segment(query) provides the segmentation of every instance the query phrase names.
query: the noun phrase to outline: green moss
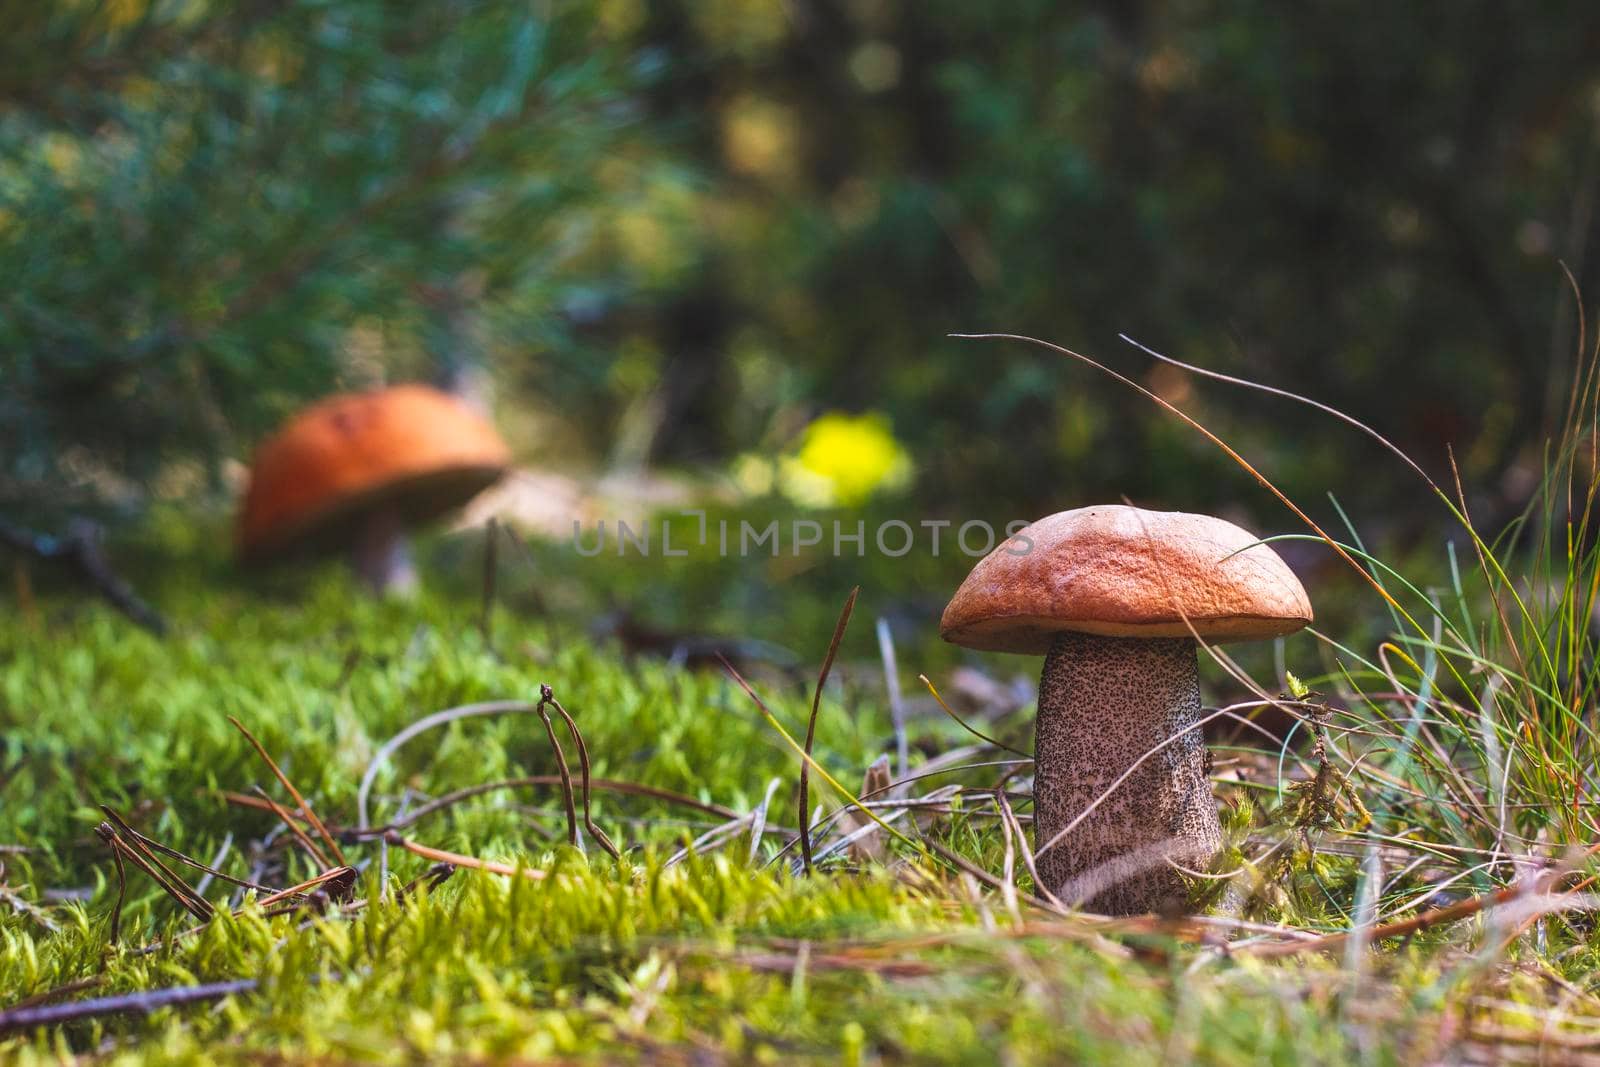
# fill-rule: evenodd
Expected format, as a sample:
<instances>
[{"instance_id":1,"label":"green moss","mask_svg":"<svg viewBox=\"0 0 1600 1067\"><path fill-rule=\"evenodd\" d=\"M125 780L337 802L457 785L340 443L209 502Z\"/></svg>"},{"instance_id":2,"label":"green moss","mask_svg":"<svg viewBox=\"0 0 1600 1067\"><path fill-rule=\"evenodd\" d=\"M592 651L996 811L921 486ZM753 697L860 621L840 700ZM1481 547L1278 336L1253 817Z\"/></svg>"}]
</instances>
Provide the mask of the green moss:
<instances>
[{"instance_id":1,"label":"green moss","mask_svg":"<svg viewBox=\"0 0 1600 1067\"><path fill-rule=\"evenodd\" d=\"M96 996L250 977L260 988L222 1002L98 1019L0 1040L0 1056L28 1064L102 1048L113 1062L466 1059L566 1057L652 1062L674 1057L787 1062L1026 1062L1384 1062L1425 1056L1442 1039L1443 1018L1502 977L1453 971L1459 933L1377 956L1357 983L1334 957L1269 963L1146 936L1107 949L1073 922L1022 926L1000 897L906 850L887 868L828 868L808 879L771 860L791 824L796 760L743 695L719 674L686 672L502 612L487 648L470 598L374 604L329 573L295 605L226 586L182 599L178 633L159 642L98 607L53 599L0 623L0 842L33 850L5 856L4 884L37 912L0 907L0 1005L94 976ZM718 853L667 867L668 856L719 820L688 807L598 792L594 816L628 851L620 861L566 846L557 790L501 791L470 799L405 830L425 844L549 871L542 882L460 870L433 890L380 898L373 842L344 844L365 870L352 911L267 917L254 906L149 955L135 949L194 925L147 877L131 871L120 946L107 947L115 882L109 854L93 831L107 803L152 837L208 861L232 835L224 869L246 875L251 845L274 829L271 814L227 804L219 792L256 786L288 799L225 716L245 722L332 825L354 826L358 780L381 743L421 715L474 701L533 698L547 682L583 726L597 775L651 785L743 811L759 803L774 777L773 832L752 864L747 833ZM497 779L556 771L539 719L523 714L460 720L404 745L375 782L374 820L393 818L405 792L430 796ZM875 694L846 683L824 701L816 754L848 784L889 744L887 716ZM1325 856L1258 873L1283 893L1260 917L1339 927L1358 880L1353 860ZM959 814L922 825L975 863L998 873L1005 852L990 820ZM773 676L757 683L785 724L801 727L808 703L799 687ZM391 847L390 890L426 872L428 861ZM1560 962L1568 982L1593 983L1594 950L1574 948ZM316 870L298 854L263 877L283 886ZM1245 801L1229 817L1237 838L1265 818ZM958 743L952 725L926 727L930 749ZM1514 992L1542 1010L1551 991L1535 982ZM50 903L44 890L88 890L82 903ZM993 784L993 768L943 780Z\"/></svg>"}]
</instances>

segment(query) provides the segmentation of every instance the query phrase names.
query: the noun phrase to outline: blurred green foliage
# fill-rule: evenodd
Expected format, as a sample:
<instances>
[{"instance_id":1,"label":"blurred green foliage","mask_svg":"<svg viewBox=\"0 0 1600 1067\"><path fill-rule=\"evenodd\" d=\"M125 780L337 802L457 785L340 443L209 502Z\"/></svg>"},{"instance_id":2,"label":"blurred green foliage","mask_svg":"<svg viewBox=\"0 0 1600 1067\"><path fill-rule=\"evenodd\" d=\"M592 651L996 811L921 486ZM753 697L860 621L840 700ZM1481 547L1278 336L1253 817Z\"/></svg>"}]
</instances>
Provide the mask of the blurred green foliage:
<instances>
[{"instance_id":1,"label":"blurred green foliage","mask_svg":"<svg viewBox=\"0 0 1600 1067\"><path fill-rule=\"evenodd\" d=\"M951 332L1002 328L1049 338L1107 359L1216 427L1302 497L1341 485L1369 447L1331 425L1305 431L1300 410L1161 368L1115 338L1122 330L1174 356L1314 395L1366 417L1438 471L1451 444L1491 516L1520 505L1545 431L1565 404L1577 321L1558 260L1594 292L1594 197L1600 174L1600 10L1589 4L1281 5L1204 2L967 4L895 0L397 4L251 0L6 3L0 72L0 507L55 511L219 487L221 468L294 404L335 387L487 367L502 423L524 457L552 466L712 465L785 450L820 411L883 412L910 456L927 507L993 507L1025 515L1125 493L1152 506L1215 508L1246 495L1236 473L1203 442L1092 370L1040 351L945 338ZM1404 516L1412 488L1386 466L1361 478L1372 507Z\"/></svg>"},{"instance_id":2,"label":"blurred green foliage","mask_svg":"<svg viewBox=\"0 0 1600 1067\"><path fill-rule=\"evenodd\" d=\"M1240 495L1240 479L1204 442L1091 370L1044 353L943 339L952 331L1012 330L1052 339L1108 359L1219 427L1303 494L1347 483L1341 472L1365 447L1332 428L1307 436L1298 410L1165 372L1115 338L1121 330L1177 357L1300 390L1362 414L1437 466L1453 442L1473 479L1502 474L1539 438L1549 409L1564 407L1574 333L1556 256L1564 257L1591 292L1596 272L1585 253L1593 230L1600 11L1580 3L1516 9L1488 2L1435 7L1192 3L919 5L879 2L802 5L768 35L720 40L695 4L653 19L648 30L699 61L677 101L683 114L703 115L719 191L696 284L712 298L722 329L698 375L715 384L667 445L679 457L720 452L728 439L786 427L785 405L883 406L917 458L923 492L960 503L998 499L1028 514L1124 493L1151 504L1210 506ZM1396 480L1378 474L1374 490L1405 501Z\"/></svg>"},{"instance_id":3,"label":"blurred green foliage","mask_svg":"<svg viewBox=\"0 0 1600 1067\"><path fill-rule=\"evenodd\" d=\"M482 342L471 308L482 305L515 320L521 345L532 346L551 305L577 277L598 186L594 169L636 125L639 102L629 94L648 82L636 51L616 46L589 10L565 4L547 11L511 1L433 4L129 0L121 3L5 4L0 66L0 382L0 507L137 503L147 488L178 496L217 482L221 458L244 455L251 441L294 406L336 387L459 369ZM627 197L625 174L613 181L615 199Z\"/></svg>"}]
</instances>

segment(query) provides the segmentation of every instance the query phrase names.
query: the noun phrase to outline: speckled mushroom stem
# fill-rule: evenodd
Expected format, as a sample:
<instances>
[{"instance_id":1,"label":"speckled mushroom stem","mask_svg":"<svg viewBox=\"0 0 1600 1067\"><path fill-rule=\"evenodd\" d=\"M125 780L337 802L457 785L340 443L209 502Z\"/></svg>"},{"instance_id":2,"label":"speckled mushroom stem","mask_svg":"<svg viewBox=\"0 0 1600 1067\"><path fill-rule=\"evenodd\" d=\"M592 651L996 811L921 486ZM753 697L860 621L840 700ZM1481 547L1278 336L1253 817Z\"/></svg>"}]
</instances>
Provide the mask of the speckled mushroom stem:
<instances>
[{"instance_id":1,"label":"speckled mushroom stem","mask_svg":"<svg viewBox=\"0 0 1600 1067\"><path fill-rule=\"evenodd\" d=\"M416 591L418 581L402 516L391 508L376 512L365 521L351 550L351 564L374 595L406 596Z\"/></svg>"},{"instance_id":2,"label":"speckled mushroom stem","mask_svg":"<svg viewBox=\"0 0 1600 1067\"><path fill-rule=\"evenodd\" d=\"M1054 643L1043 668L1036 725L1035 830L1039 877L1063 899L1106 914L1169 913L1183 906L1187 896L1181 877L1167 861L1202 870L1222 845L1215 798L1206 773L1204 739L1196 725L1200 709L1195 641L1187 638L1140 639L1064 633ZM1048 844L1137 762L1138 766L1058 844ZM1140 763L1140 757L1180 734Z\"/></svg>"}]
</instances>

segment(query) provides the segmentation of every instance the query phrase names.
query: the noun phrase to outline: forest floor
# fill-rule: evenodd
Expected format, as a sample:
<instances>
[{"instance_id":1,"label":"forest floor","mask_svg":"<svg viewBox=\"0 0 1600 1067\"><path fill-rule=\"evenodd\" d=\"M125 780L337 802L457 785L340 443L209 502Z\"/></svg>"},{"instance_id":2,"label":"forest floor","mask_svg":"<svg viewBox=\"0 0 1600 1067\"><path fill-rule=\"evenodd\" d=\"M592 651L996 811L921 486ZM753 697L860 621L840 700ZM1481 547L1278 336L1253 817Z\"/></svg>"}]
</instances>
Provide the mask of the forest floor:
<instances>
[{"instance_id":1,"label":"forest floor","mask_svg":"<svg viewBox=\"0 0 1600 1067\"><path fill-rule=\"evenodd\" d=\"M1134 1063L1575 1062L1600 1057L1600 944L1582 912L1525 905L1529 895L1457 880L1370 848L1354 814L1329 801L1309 815L1294 790L1246 788L1252 762L1269 778L1287 750L1219 754L1218 783L1232 845L1216 879L1196 883L1197 918L1108 920L1036 898L1016 832L1028 820L1028 765L943 718L917 725L910 781L871 808L898 836L854 813L823 772L854 792L895 739L880 673L842 663L820 700L808 802L822 813L807 874L797 849L799 754L828 633L804 637L815 660L798 673L742 663L762 707L722 669L624 655L616 644L500 609L487 630L471 597L375 604L330 574L293 605L215 589L180 606L173 634L157 640L103 607L46 598L0 622L0 1060L37 1064L75 1055L112 1063L481 1061ZM1031 707L975 714L978 729L1026 748ZM1302 748L1288 756L1288 779L1305 780L1316 771ZM585 796L580 751L556 704L580 730L592 778ZM566 791L551 740L559 737L572 787ZM1381 896L1370 875L1387 862Z\"/></svg>"}]
</instances>

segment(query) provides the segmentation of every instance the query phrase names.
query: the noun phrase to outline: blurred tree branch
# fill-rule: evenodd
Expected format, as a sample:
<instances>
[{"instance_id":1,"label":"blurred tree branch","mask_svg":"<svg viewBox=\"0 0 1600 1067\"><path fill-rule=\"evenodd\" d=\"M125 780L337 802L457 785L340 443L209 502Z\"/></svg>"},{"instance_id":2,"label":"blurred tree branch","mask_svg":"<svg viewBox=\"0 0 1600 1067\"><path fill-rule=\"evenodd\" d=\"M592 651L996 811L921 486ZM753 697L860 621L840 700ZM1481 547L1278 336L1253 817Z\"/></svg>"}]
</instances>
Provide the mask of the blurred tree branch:
<instances>
[{"instance_id":1,"label":"blurred tree branch","mask_svg":"<svg viewBox=\"0 0 1600 1067\"><path fill-rule=\"evenodd\" d=\"M97 524L81 519L72 521L63 536L53 536L26 529L0 517L0 543L39 560L57 565L70 572L133 622L161 637L169 629L164 618L136 594L130 585L117 575L104 555L101 545L101 531Z\"/></svg>"}]
</instances>

